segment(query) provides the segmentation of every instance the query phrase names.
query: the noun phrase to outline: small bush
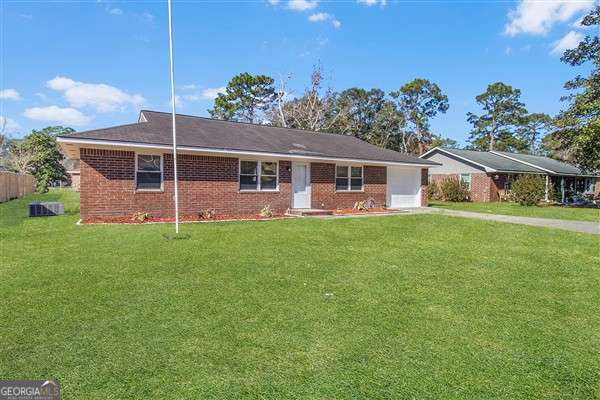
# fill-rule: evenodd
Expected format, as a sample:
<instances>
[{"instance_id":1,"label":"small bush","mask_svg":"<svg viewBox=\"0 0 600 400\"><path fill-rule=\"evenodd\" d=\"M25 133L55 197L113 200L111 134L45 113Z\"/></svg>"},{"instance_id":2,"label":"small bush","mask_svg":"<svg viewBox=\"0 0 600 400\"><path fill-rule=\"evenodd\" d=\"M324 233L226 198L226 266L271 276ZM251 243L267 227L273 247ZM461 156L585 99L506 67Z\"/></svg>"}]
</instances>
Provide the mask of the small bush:
<instances>
[{"instance_id":1,"label":"small bush","mask_svg":"<svg viewBox=\"0 0 600 400\"><path fill-rule=\"evenodd\" d=\"M469 192L467 184L461 181L457 178L445 178L441 183L439 189L441 199L445 201L456 202L463 202L469 200Z\"/></svg>"},{"instance_id":2,"label":"small bush","mask_svg":"<svg viewBox=\"0 0 600 400\"><path fill-rule=\"evenodd\" d=\"M203 220L209 220L214 219L216 212L216 210L212 208L206 208L208 209L203 209L199 211L199 218Z\"/></svg>"},{"instance_id":3,"label":"small bush","mask_svg":"<svg viewBox=\"0 0 600 400\"><path fill-rule=\"evenodd\" d=\"M536 205L545 198L545 181L543 177L539 175L522 175L514 181L512 185L511 196L514 201L522 205L529 206Z\"/></svg>"},{"instance_id":4,"label":"small bush","mask_svg":"<svg viewBox=\"0 0 600 400\"><path fill-rule=\"evenodd\" d=\"M260 214L261 217L270 218L273 216L273 212L270 205L266 205L261 209L259 214Z\"/></svg>"},{"instance_id":5,"label":"small bush","mask_svg":"<svg viewBox=\"0 0 600 400\"><path fill-rule=\"evenodd\" d=\"M356 202L353 207L353 209L361 211L367 211L370 209L375 207L375 201L373 198L369 198L369 199L361 201Z\"/></svg>"},{"instance_id":6,"label":"small bush","mask_svg":"<svg viewBox=\"0 0 600 400\"><path fill-rule=\"evenodd\" d=\"M429 200L439 200L440 198L440 191L436 182L434 181L433 181L428 184L427 191L427 196Z\"/></svg>"},{"instance_id":7,"label":"small bush","mask_svg":"<svg viewBox=\"0 0 600 400\"><path fill-rule=\"evenodd\" d=\"M144 212L135 212L132 218L133 221L142 223L150 219L152 216L151 214Z\"/></svg>"}]
</instances>

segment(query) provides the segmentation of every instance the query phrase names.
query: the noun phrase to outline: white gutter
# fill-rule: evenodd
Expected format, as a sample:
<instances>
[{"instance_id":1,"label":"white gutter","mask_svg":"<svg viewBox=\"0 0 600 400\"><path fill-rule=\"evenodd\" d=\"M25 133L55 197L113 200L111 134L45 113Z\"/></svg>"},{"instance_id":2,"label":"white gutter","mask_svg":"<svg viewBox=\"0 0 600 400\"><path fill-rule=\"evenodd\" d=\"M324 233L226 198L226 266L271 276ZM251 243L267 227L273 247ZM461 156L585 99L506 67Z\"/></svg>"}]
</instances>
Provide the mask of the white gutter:
<instances>
[{"instance_id":1,"label":"white gutter","mask_svg":"<svg viewBox=\"0 0 600 400\"><path fill-rule=\"evenodd\" d=\"M282 153L220 149L204 147L177 146L177 151L183 151L209 153L252 156L261 156L279 158L285 159L289 158L293 159L325 161L352 162L373 165L380 165L401 166L431 168L438 165L396 162L392 161L379 161L364 159L359 159L332 157L301 155ZM107 141L103 140L57 137L57 142L66 144L89 145L97 145L139 148L156 149L173 150L172 146L168 145L150 144L134 142Z\"/></svg>"},{"instance_id":2,"label":"white gutter","mask_svg":"<svg viewBox=\"0 0 600 400\"><path fill-rule=\"evenodd\" d=\"M486 172L491 172L489 173L497 172L497 170L493 168L484 165L476 162L464 157L458 155L444 149L438 147L434 147L436 148L431 149L420 156L419 155L419 159L424 157L430 153L436 150L460 159L462 160L481 167L485 169Z\"/></svg>"},{"instance_id":3,"label":"white gutter","mask_svg":"<svg viewBox=\"0 0 600 400\"><path fill-rule=\"evenodd\" d=\"M558 173L554 171L543 168L531 163L527 162L502 154L495 151L490 151L492 154L506 158L526 165L531 167L545 171L552 174L559 175L564 175ZM563 174L566 175L572 175L570 174Z\"/></svg>"}]
</instances>

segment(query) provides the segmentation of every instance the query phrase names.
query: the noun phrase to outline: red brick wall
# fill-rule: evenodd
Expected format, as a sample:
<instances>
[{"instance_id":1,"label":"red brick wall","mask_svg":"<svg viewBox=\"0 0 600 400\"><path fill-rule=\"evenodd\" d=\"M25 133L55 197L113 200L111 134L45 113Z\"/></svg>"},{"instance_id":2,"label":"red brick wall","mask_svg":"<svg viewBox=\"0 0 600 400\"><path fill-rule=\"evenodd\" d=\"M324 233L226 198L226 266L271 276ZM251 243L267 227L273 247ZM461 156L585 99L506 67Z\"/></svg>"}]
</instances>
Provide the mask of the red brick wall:
<instances>
[{"instance_id":1,"label":"red brick wall","mask_svg":"<svg viewBox=\"0 0 600 400\"><path fill-rule=\"evenodd\" d=\"M471 184L470 197L473 202L483 202L498 201L498 194L497 189L492 177L484 173L471 173ZM460 179L460 174L432 174L432 179L437 185L447 178Z\"/></svg>"},{"instance_id":2,"label":"red brick wall","mask_svg":"<svg viewBox=\"0 0 600 400\"><path fill-rule=\"evenodd\" d=\"M386 182L387 174L386 167L372 166L364 166L364 180L363 184L364 188L364 192L336 192L335 187L335 164L323 163L311 163L311 204L312 208L323 209L351 208L356 202L372 198L376 201L376 206L384 206L386 199Z\"/></svg>"},{"instance_id":3,"label":"red brick wall","mask_svg":"<svg viewBox=\"0 0 600 400\"><path fill-rule=\"evenodd\" d=\"M156 217L174 217L172 155L164 154L163 169L164 173L163 192L135 192L135 156L134 152L92 149L81 149L81 217L84 222L96 219L110 219L110 217L130 217L136 212L147 212ZM287 170L292 164L288 161L279 161L279 192L239 192L238 187L238 158L190 155L179 155L178 159L180 211L180 215L196 217L201 209L214 208L217 214L228 215L257 215L261 208L269 203L276 214L283 214L291 206L291 173Z\"/></svg>"}]
</instances>

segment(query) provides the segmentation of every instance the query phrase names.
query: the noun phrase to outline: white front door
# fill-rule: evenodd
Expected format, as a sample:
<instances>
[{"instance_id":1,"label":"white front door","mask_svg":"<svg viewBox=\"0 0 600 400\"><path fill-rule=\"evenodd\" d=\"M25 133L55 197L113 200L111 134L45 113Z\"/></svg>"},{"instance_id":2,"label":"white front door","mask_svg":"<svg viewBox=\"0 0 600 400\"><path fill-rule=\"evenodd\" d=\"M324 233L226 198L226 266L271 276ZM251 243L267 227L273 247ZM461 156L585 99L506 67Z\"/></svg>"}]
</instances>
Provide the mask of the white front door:
<instances>
[{"instance_id":1,"label":"white front door","mask_svg":"<svg viewBox=\"0 0 600 400\"><path fill-rule=\"evenodd\" d=\"M293 193L292 208L310 208L311 199L310 186L310 175L309 164L301 163L292 163L292 181Z\"/></svg>"},{"instance_id":2,"label":"white front door","mask_svg":"<svg viewBox=\"0 0 600 400\"><path fill-rule=\"evenodd\" d=\"M420 187L421 171L417 168L395 167L387 167L387 205L391 208L417 207L421 206L420 197Z\"/></svg>"}]
</instances>

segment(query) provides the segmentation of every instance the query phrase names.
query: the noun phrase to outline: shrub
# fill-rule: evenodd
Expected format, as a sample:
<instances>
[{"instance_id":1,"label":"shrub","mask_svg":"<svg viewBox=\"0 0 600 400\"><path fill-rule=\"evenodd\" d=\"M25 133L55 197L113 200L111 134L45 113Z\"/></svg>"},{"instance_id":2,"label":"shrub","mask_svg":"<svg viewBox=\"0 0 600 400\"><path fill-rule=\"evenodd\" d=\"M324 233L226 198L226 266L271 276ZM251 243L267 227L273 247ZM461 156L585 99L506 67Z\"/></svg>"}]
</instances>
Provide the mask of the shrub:
<instances>
[{"instance_id":1,"label":"shrub","mask_svg":"<svg viewBox=\"0 0 600 400\"><path fill-rule=\"evenodd\" d=\"M536 205L545 198L545 181L543 177L539 175L522 175L513 182L511 192L511 196L514 201L522 205L529 206Z\"/></svg>"},{"instance_id":2,"label":"shrub","mask_svg":"<svg viewBox=\"0 0 600 400\"><path fill-rule=\"evenodd\" d=\"M375 201L373 198L369 198L369 199L361 201L355 202L353 209L361 211L367 211L370 209L375 207Z\"/></svg>"},{"instance_id":3,"label":"shrub","mask_svg":"<svg viewBox=\"0 0 600 400\"><path fill-rule=\"evenodd\" d=\"M461 181L457 178L445 178L441 183L439 189L441 199L445 201L458 202L463 202L469 200L469 192L467 184Z\"/></svg>"},{"instance_id":4,"label":"shrub","mask_svg":"<svg viewBox=\"0 0 600 400\"><path fill-rule=\"evenodd\" d=\"M216 210L213 208L206 208L208 209L203 209L199 211L199 218L203 220L210 220L214 218L216 213Z\"/></svg>"},{"instance_id":5,"label":"shrub","mask_svg":"<svg viewBox=\"0 0 600 400\"><path fill-rule=\"evenodd\" d=\"M440 198L440 192L437 184L434 180L428 184L427 191L427 196L429 200L439 200Z\"/></svg>"},{"instance_id":6,"label":"shrub","mask_svg":"<svg viewBox=\"0 0 600 400\"><path fill-rule=\"evenodd\" d=\"M150 219L152 216L151 214L144 212L137 212L133 214L132 220L136 222L142 223Z\"/></svg>"},{"instance_id":7,"label":"shrub","mask_svg":"<svg viewBox=\"0 0 600 400\"><path fill-rule=\"evenodd\" d=\"M260 214L261 217L270 218L273 216L273 212L270 205L266 205L261 209L259 214Z\"/></svg>"}]
</instances>

